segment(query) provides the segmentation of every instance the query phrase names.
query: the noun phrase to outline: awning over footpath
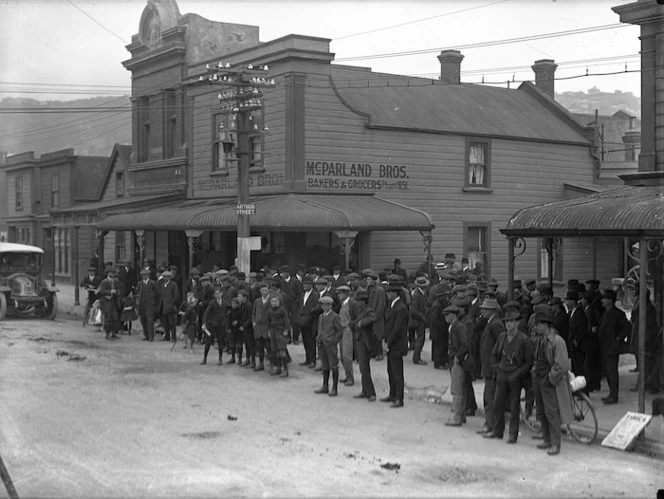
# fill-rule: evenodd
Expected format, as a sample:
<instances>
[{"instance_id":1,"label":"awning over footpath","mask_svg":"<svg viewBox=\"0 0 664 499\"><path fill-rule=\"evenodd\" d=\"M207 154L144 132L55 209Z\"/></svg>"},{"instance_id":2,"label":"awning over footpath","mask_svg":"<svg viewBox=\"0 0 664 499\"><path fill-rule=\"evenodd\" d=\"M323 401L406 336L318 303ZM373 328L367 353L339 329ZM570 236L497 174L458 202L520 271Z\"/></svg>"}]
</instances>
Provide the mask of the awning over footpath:
<instances>
[{"instance_id":1,"label":"awning over footpath","mask_svg":"<svg viewBox=\"0 0 664 499\"><path fill-rule=\"evenodd\" d=\"M664 186L624 186L619 188L575 198L538 205L520 210L510 219L506 227L500 231L507 236L520 237L553 237L612 236L642 238L664 237Z\"/></svg>"},{"instance_id":2,"label":"awning over footpath","mask_svg":"<svg viewBox=\"0 0 664 499\"><path fill-rule=\"evenodd\" d=\"M255 214L251 215L251 228L257 230L303 231L320 231L343 230L370 231L374 230L405 231L432 230L434 226L430 217L425 212L371 195L329 195L283 194L251 198L249 204L255 204ZM208 202L200 203L191 202L149 211L110 215L97 223L97 228L101 230L224 230L234 231L237 227L236 200L224 200L213 203Z\"/></svg>"}]
</instances>

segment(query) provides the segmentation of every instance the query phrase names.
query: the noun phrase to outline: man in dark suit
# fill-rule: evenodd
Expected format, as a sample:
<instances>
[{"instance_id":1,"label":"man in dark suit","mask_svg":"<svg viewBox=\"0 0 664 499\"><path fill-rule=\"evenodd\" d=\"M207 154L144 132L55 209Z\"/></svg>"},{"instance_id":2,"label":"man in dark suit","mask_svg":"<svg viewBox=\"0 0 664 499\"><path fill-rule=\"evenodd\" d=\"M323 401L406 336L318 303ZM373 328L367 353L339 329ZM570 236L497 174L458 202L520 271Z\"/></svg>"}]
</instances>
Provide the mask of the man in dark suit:
<instances>
[{"instance_id":1,"label":"man in dark suit","mask_svg":"<svg viewBox=\"0 0 664 499\"><path fill-rule=\"evenodd\" d=\"M216 340L219 352L217 365L222 365L222 356L226 342L226 334L228 310L232 307L223 300L223 292L218 286L214 292L214 298L209 304L203 316L203 326L205 347L204 352L204 357L201 364L206 364L208 354L211 347Z\"/></svg>"},{"instance_id":2,"label":"man in dark suit","mask_svg":"<svg viewBox=\"0 0 664 499\"><path fill-rule=\"evenodd\" d=\"M119 266L118 277L123 287L123 296L128 296L134 289L138 281L137 273L129 261L123 261Z\"/></svg>"},{"instance_id":3,"label":"man in dark suit","mask_svg":"<svg viewBox=\"0 0 664 499\"><path fill-rule=\"evenodd\" d=\"M631 325L624 312L615 306L617 295L615 291L611 289L606 289L601 298L601 303L605 311L600 320L598 328L598 336L601 354L606 377L610 392L608 396L601 399L605 404L614 404L618 402L619 385L618 364L621 342L625 342L631 331Z\"/></svg>"},{"instance_id":4,"label":"man in dark suit","mask_svg":"<svg viewBox=\"0 0 664 499\"><path fill-rule=\"evenodd\" d=\"M176 333L176 316L180 302L180 293L177 284L171 280L172 274L169 270L162 272L162 278L159 284L159 296L160 298L158 311L161 315L161 320L164 331L164 336L163 341L171 341L175 342L177 338Z\"/></svg>"},{"instance_id":5,"label":"man in dark suit","mask_svg":"<svg viewBox=\"0 0 664 499\"><path fill-rule=\"evenodd\" d=\"M302 336L305 352L305 361L300 364L309 368L314 368L316 360L316 346L315 342L317 325L317 318L313 312L318 303L319 295L317 291L313 290L313 279L309 276L304 276L302 282L303 290L303 294L300 300L297 320Z\"/></svg>"},{"instance_id":6,"label":"man in dark suit","mask_svg":"<svg viewBox=\"0 0 664 499\"><path fill-rule=\"evenodd\" d=\"M579 302L579 296L577 291L573 290L567 292L565 299L566 308L569 310L569 336L568 349L572 365L572 371L577 375L584 373L585 354L582 348L583 343L588 333L588 325L586 316L582 307Z\"/></svg>"},{"instance_id":7,"label":"man in dark suit","mask_svg":"<svg viewBox=\"0 0 664 499\"><path fill-rule=\"evenodd\" d=\"M407 307L399 297L399 293L403 290L400 285L393 283L387 286L386 292L388 307L385 318L384 337L387 350L387 367L390 389L389 396L380 400L384 402L392 402L391 408L404 407L404 389L403 358L408 352L408 323L409 315Z\"/></svg>"},{"instance_id":8,"label":"man in dark suit","mask_svg":"<svg viewBox=\"0 0 664 499\"><path fill-rule=\"evenodd\" d=\"M159 288L156 282L150 278L151 273L150 269L145 268L140 270L141 279L136 286L136 302L143 332L143 341L154 341L154 322L158 304L159 304Z\"/></svg>"},{"instance_id":9,"label":"man in dark suit","mask_svg":"<svg viewBox=\"0 0 664 499\"><path fill-rule=\"evenodd\" d=\"M462 311L459 306L453 305L448 305L443 311L443 315L449 327L449 344L448 357L450 365L451 383L450 390L453 400L453 410L454 416L445 423L446 426L460 426L466 422L466 399L465 374L463 364L470 356L470 350L465 325L457 318Z\"/></svg>"},{"instance_id":10,"label":"man in dark suit","mask_svg":"<svg viewBox=\"0 0 664 499\"><path fill-rule=\"evenodd\" d=\"M291 276L291 269L287 264L279 268L281 284L281 291L284 297L283 307L286 309L292 328L292 338L289 339L297 345L299 342L300 330L298 322L298 311L303 290L302 285L298 279Z\"/></svg>"},{"instance_id":11,"label":"man in dark suit","mask_svg":"<svg viewBox=\"0 0 664 499\"><path fill-rule=\"evenodd\" d=\"M500 334L505 331L504 325L498 314L500 308L496 300L491 298L486 298L480 307L482 316L486 319L486 324L482 333L479 344L480 358L480 375L485 381L484 387L483 400L485 416L485 423L483 428L476 432L481 434L494 432L494 412L493 403L495 392L495 367L492 361L492 352Z\"/></svg>"},{"instance_id":12,"label":"man in dark suit","mask_svg":"<svg viewBox=\"0 0 664 499\"><path fill-rule=\"evenodd\" d=\"M425 334L427 322L427 306L428 298L426 295L426 290L429 285L429 281L423 276L418 276L415 280L415 288L412 293L411 298L411 303L409 309L409 330L414 331L414 335L415 339L414 344L413 363L417 365L427 365L427 362L421 359L421 354L425 341Z\"/></svg>"}]
</instances>

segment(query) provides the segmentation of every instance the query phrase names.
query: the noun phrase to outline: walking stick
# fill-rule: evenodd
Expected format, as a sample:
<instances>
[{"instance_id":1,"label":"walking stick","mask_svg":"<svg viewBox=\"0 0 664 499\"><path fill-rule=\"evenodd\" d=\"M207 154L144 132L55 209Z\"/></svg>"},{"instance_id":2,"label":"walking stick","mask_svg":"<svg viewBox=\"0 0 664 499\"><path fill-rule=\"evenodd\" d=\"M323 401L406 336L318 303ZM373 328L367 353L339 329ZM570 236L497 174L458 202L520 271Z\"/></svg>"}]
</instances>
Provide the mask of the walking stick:
<instances>
[{"instance_id":1,"label":"walking stick","mask_svg":"<svg viewBox=\"0 0 664 499\"><path fill-rule=\"evenodd\" d=\"M179 335L176 335L175 340L170 350L172 352L179 338L181 338L185 331L185 329L183 326L182 330Z\"/></svg>"}]
</instances>

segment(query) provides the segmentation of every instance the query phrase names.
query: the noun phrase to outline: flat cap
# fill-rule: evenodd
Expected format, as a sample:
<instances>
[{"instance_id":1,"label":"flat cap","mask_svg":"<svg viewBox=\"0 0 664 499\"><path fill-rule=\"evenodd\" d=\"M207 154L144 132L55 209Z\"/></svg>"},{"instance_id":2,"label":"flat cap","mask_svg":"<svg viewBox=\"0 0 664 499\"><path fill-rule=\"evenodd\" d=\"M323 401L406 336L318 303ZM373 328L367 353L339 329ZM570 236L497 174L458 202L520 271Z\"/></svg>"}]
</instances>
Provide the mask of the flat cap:
<instances>
[{"instance_id":1,"label":"flat cap","mask_svg":"<svg viewBox=\"0 0 664 499\"><path fill-rule=\"evenodd\" d=\"M334 300L329 296L324 296L319 298L319 302L322 304L333 304L334 302Z\"/></svg>"}]
</instances>

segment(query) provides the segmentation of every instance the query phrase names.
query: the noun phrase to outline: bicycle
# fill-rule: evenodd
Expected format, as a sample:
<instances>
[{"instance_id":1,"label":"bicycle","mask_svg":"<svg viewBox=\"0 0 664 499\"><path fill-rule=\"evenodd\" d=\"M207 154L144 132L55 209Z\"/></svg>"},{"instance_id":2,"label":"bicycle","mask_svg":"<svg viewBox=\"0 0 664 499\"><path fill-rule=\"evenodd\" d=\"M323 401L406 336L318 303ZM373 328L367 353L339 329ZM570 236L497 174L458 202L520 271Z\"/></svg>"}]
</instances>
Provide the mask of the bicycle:
<instances>
[{"instance_id":1,"label":"bicycle","mask_svg":"<svg viewBox=\"0 0 664 499\"><path fill-rule=\"evenodd\" d=\"M571 436L580 443L585 444L591 444L596 440L599 430L598 421L595 409L590 399L586 393L582 391L586 384L585 378L582 376L568 379L571 390L573 421L563 425L563 432ZM520 409L521 419L530 430L536 433L541 432L541 422L537 419L535 407L534 406L528 415L525 409L525 398L521 398Z\"/></svg>"}]
</instances>

